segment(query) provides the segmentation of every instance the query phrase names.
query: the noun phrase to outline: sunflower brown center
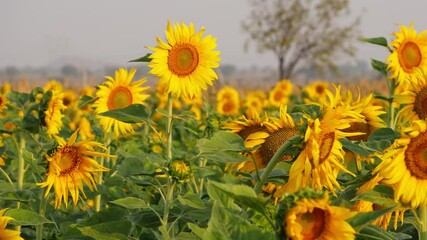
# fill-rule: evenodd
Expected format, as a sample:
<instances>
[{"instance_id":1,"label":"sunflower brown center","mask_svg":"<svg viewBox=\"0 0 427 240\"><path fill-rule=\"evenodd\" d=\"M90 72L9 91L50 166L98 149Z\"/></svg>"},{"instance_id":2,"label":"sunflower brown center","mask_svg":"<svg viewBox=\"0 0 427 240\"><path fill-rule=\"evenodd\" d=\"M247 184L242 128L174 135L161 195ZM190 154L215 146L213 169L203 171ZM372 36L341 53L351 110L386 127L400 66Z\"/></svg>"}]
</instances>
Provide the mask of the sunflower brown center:
<instances>
[{"instance_id":1,"label":"sunflower brown center","mask_svg":"<svg viewBox=\"0 0 427 240\"><path fill-rule=\"evenodd\" d=\"M229 114L233 112L236 108L236 106L233 101L229 100L227 100L223 105L222 109L225 114Z\"/></svg>"},{"instance_id":2,"label":"sunflower brown center","mask_svg":"<svg viewBox=\"0 0 427 240\"><path fill-rule=\"evenodd\" d=\"M420 50L417 44L413 42L409 41L402 46L400 51L399 52L399 60L400 64L406 72L411 72L414 67L418 67L420 64L422 59L422 55Z\"/></svg>"},{"instance_id":3,"label":"sunflower brown center","mask_svg":"<svg viewBox=\"0 0 427 240\"><path fill-rule=\"evenodd\" d=\"M115 88L114 88L109 95L107 102L108 109L111 110L123 108L127 107L132 104L133 99L133 95L129 89L125 87L120 86Z\"/></svg>"},{"instance_id":4,"label":"sunflower brown center","mask_svg":"<svg viewBox=\"0 0 427 240\"><path fill-rule=\"evenodd\" d=\"M297 221L301 224L302 228L301 234L303 235L303 239L306 240L316 239L321 236L322 233L325 225L325 219L326 215L325 211L319 208L314 208L312 212L309 212L303 213L297 216L297 217L299 221Z\"/></svg>"},{"instance_id":5,"label":"sunflower brown center","mask_svg":"<svg viewBox=\"0 0 427 240\"><path fill-rule=\"evenodd\" d=\"M325 89L323 86L319 85L318 84L315 88L316 93L320 95L322 95L324 93Z\"/></svg>"},{"instance_id":6,"label":"sunflower brown center","mask_svg":"<svg viewBox=\"0 0 427 240\"><path fill-rule=\"evenodd\" d=\"M414 110L417 114L420 119L425 119L427 116L427 87L424 87L416 96L416 98L414 104Z\"/></svg>"},{"instance_id":7,"label":"sunflower brown center","mask_svg":"<svg viewBox=\"0 0 427 240\"><path fill-rule=\"evenodd\" d=\"M419 179L427 179L427 132L420 133L420 134L411 140L405 152L405 159L404 159L407 169L410 171L411 175Z\"/></svg>"},{"instance_id":8,"label":"sunflower brown center","mask_svg":"<svg viewBox=\"0 0 427 240\"><path fill-rule=\"evenodd\" d=\"M67 98L63 98L63 103L67 108L71 103L71 99Z\"/></svg>"},{"instance_id":9,"label":"sunflower brown center","mask_svg":"<svg viewBox=\"0 0 427 240\"><path fill-rule=\"evenodd\" d=\"M321 137L319 147L320 147L319 164L323 163L329 156L331 152L335 139L335 133L333 132L328 132L330 133L323 134Z\"/></svg>"},{"instance_id":10,"label":"sunflower brown center","mask_svg":"<svg viewBox=\"0 0 427 240\"><path fill-rule=\"evenodd\" d=\"M77 148L71 146L67 146L58 151L61 153L58 163L59 168L61 169L60 173L61 177L62 175L66 175L78 168L80 164L81 160L81 156Z\"/></svg>"},{"instance_id":11,"label":"sunflower brown center","mask_svg":"<svg viewBox=\"0 0 427 240\"><path fill-rule=\"evenodd\" d=\"M190 74L197 68L199 61L199 54L197 50L193 45L187 44L180 44L176 45L170 50L167 63L170 71L179 76L186 76Z\"/></svg>"},{"instance_id":12,"label":"sunflower brown center","mask_svg":"<svg viewBox=\"0 0 427 240\"><path fill-rule=\"evenodd\" d=\"M343 130L343 132L352 133L357 132L361 132L366 134L360 135L347 137L347 139L354 141L367 141L368 139L368 137L371 132L371 130L369 124L360 122L352 122L351 124L350 122L350 127Z\"/></svg>"},{"instance_id":13,"label":"sunflower brown center","mask_svg":"<svg viewBox=\"0 0 427 240\"><path fill-rule=\"evenodd\" d=\"M283 97L282 91L280 90L276 90L274 93L274 100L277 102L281 101Z\"/></svg>"},{"instance_id":14,"label":"sunflower brown center","mask_svg":"<svg viewBox=\"0 0 427 240\"><path fill-rule=\"evenodd\" d=\"M299 134L296 128L290 128L284 127L286 128L282 128L277 131L272 133L266 138L264 143L261 145L260 150L261 155L263 164L266 166L277 151L282 145L284 143L290 138ZM288 161L292 159L292 155L284 155L282 158L283 161Z\"/></svg>"},{"instance_id":15,"label":"sunflower brown center","mask_svg":"<svg viewBox=\"0 0 427 240\"><path fill-rule=\"evenodd\" d=\"M244 128L237 133L241 138L245 140L250 134L261 131L265 131L267 129L263 126L257 125L252 125L254 126L249 126Z\"/></svg>"}]
</instances>

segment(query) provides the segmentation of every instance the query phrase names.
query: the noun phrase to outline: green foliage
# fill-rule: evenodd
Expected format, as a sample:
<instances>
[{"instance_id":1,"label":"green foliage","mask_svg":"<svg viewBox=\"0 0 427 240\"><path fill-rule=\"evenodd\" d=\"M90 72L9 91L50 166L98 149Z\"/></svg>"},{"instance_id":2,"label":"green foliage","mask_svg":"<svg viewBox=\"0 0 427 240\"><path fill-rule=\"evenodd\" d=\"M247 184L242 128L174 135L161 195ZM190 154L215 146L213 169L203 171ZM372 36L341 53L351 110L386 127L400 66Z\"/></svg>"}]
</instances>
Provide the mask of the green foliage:
<instances>
[{"instance_id":1,"label":"green foliage","mask_svg":"<svg viewBox=\"0 0 427 240\"><path fill-rule=\"evenodd\" d=\"M6 211L5 215L8 216L12 217L14 219L11 223L15 225L38 225L48 223L52 223L54 222L50 221L44 217L32 211L23 209L10 209Z\"/></svg>"},{"instance_id":2,"label":"green foliage","mask_svg":"<svg viewBox=\"0 0 427 240\"><path fill-rule=\"evenodd\" d=\"M149 118L151 114L151 109L144 105L140 104L133 104L125 108L117 109L101 113L99 115L106 117L110 117L123 122L128 123L136 123L151 122Z\"/></svg>"},{"instance_id":3,"label":"green foliage","mask_svg":"<svg viewBox=\"0 0 427 240\"><path fill-rule=\"evenodd\" d=\"M247 150L244 145L243 139L236 134L229 132L223 131L219 131L215 133L211 139L200 139L197 144L197 146L200 152L199 156L215 162L224 162L222 163L231 162L241 162L249 160L244 156L239 153Z\"/></svg>"},{"instance_id":4,"label":"green foliage","mask_svg":"<svg viewBox=\"0 0 427 240\"><path fill-rule=\"evenodd\" d=\"M150 53L147 54L142 57L128 61L131 62L151 62Z\"/></svg>"},{"instance_id":5,"label":"green foliage","mask_svg":"<svg viewBox=\"0 0 427 240\"><path fill-rule=\"evenodd\" d=\"M379 45L384 47L388 47L388 43L386 38L382 37L377 37L375 38L360 38L361 41L369 43L376 45Z\"/></svg>"}]
</instances>

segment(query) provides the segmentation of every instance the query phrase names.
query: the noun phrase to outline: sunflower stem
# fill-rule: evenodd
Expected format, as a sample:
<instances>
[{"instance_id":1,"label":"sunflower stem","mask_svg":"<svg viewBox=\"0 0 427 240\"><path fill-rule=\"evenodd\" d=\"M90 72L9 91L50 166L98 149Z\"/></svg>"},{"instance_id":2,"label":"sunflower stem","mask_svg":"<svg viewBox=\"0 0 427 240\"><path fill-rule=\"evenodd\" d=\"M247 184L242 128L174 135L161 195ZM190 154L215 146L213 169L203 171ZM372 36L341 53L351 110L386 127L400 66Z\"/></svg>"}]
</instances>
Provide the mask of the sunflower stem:
<instances>
[{"instance_id":1,"label":"sunflower stem","mask_svg":"<svg viewBox=\"0 0 427 240\"><path fill-rule=\"evenodd\" d=\"M286 141L277 151L269 162L267 166L264 170L259 181L258 180L254 188L254 189L256 193L261 193L263 184L266 182L269 175L280 160L281 158L288 149L301 140L301 136L294 136Z\"/></svg>"},{"instance_id":2,"label":"sunflower stem","mask_svg":"<svg viewBox=\"0 0 427 240\"><path fill-rule=\"evenodd\" d=\"M40 196L40 204L39 215L44 217L45 215L45 198L44 196L45 192L45 188L42 188L42 190ZM41 224L36 226L36 240L43 240L43 224Z\"/></svg>"},{"instance_id":3,"label":"sunflower stem","mask_svg":"<svg viewBox=\"0 0 427 240\"><path fill-rule=\"evenodd\" d=\"M23 156L23 152L25 148L25 139L22 132L20 139L19 145L15 135L13 135L13 141L14 141L17 148L18 154L18 169L17 186L17 190L20 191L23 189L24 180L25 168L25 161ZM17 203L17 209L20 209L21 202L19 200ZM16 226L16 230L20 232L21 226Z\"/></svg>"},{"instance_id":4,"label":"sunflower stem","mask_svg":"<svg viewBox=\"0 0 427 240\"><path fill-rule=\"evenodd\" d=\"M389 113L388 121L389 119L388 126L394 130L395 129L394 112L393 104L394 100L394 95L396 87L396 80L392 78L391 83L389 86L389 108L388 115Z\"/></svg>"},{"instance_id":5,"label":"sunflower stem","mask_svg":"<svg viewBox=\"0 0 427 240\"><path fill-rule=\"evenodd\" d=\"M167 144L167 157L168 161L171 161L172 157L172 124L173 116L172 118L173 110L173 97L171 93L169 93L168 96L168 105L167 103L168 119L166 129L167 137L168 135Z\"/></svg>"},{"instance_id":6,"label":"sunflower stem","mask_svg":"<svg viewBox=\"0 0 427 240\"><path fill-rule=\"evenodd\" d=\"M419 236L421 240L427 240L427 206L425 205L424 205L420 207L421 215L421 227Z\"/></svg>"},{"instance_id":7,"label":"sunflower stem","mask_svg":"<svg viewBox=\"0 0 427 240\"><path fill-rule=\"evenodd\" d=\"M101 157L100 160L100 165L104 167L105 163L109 164L110 148L111 138L107 137L106 136L105 142L107 149L107 157ZM95 211L98 212L101 210L101 194L99 193L95 198ZM101 170L98 174L98 183L100 186L103 182L103 173Z\"/></svg>"},{"instance_id":8,"label":"sunflower stem","mask_svg":"<svg viewBox=\"0 0 427 240\"><path fill-rule=\"evenodd\" d=\"M175 181L172 179L171 178L168 182L168 186L166 190L167 191L166 194L163 218L162 223L161 231L162 233L163 239L167 240L170 239L169 230L168 232L168 227L169 211L172 205L174 188L175 188ZM172 185L171 183L172 180Z\"/></svg>"},{"instance_id":9,"label":"sunflower stem","mask_svg":"<svg viewBox=\"0 0 427 240\"><path fill-rule=\"evenodd\" d=\"M16 190L15 186L13 182L7 173L0 167L0 172L4 175L7 180L11 185L14 190Z\"/></svg>"}]
</instances>

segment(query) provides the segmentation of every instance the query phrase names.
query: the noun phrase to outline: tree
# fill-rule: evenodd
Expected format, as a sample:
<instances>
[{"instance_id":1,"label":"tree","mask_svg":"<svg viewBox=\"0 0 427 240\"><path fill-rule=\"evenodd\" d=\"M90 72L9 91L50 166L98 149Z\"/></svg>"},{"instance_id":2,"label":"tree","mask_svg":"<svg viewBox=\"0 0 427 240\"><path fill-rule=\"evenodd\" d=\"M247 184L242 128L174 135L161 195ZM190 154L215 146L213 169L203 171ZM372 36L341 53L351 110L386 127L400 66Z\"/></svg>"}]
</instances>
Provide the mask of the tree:
<instances>
[{"instance_id":1,"label":"tree","mask_svg":"<svg viewBox=\"0 0 427 240\"><path fill-rule=\"evenodd\" d=\"M289 79L300 64L312 65L320 70L327 69L334 71L338 68L335 61L338 54L344 53L353 57L355 50L353 42L357 37L358 18L347 25L340 21L340 17L344 14L349 14L348 0L250 0L250 3L253 8L247 20L243 22L243 30L250 35L245 45L252 41L256 43L258 52L272 51L278 59L279 67L279 80L285 79Z\"/></svg>"},{"instance_id":2,"label":"tree","mask_svg":"<svg viewBox=\"0 0 427 240\"><path fill-rule=\"evenodd\" d=\"M64 65L61 69L61 73L66 76L74 77L78 76L79 72L79 71L75 66L68 64Z\"/></svg>"}]
</instances>

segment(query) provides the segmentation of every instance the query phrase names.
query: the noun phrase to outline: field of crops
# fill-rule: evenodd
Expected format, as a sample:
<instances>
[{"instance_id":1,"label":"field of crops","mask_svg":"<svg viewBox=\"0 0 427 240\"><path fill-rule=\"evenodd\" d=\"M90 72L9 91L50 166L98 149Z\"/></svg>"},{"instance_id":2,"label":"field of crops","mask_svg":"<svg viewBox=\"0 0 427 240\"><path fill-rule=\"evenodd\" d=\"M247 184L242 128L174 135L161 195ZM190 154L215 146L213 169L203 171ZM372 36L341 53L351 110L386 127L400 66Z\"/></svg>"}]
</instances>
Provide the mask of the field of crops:
<instances>
[{"instance_id":1,"label":"field of crops","mask_svg":"<svg viewBox=\"0 0 427 240\"><path fill-rule=\"evenodd\" d=\"M66 88L54 80L26 92L17 91L8 83L0 85L0 239L350 239L427 239L427 34L417 32L412 26L400 26L389 43L384 37L363 39L390 54L385 61L372 60L372 67L383 74L387 88L386 94L369 92L363 85L361 91L351 91L338 84L319 81L300 87L285 78L269 90L239 89L227 86L211 92L218 78L216 70L221 65L221 54L216 48L216 38L193 24L168 23L164 36L157 37L157 46L146 47L147 55L132 61L148 64L150 75L158 78L155 87L148 87L146 78L135 79L136 68L120 68L98 86L86 86L78 92Z\"/></svg>"}]
</instances>

